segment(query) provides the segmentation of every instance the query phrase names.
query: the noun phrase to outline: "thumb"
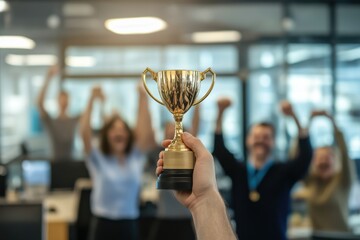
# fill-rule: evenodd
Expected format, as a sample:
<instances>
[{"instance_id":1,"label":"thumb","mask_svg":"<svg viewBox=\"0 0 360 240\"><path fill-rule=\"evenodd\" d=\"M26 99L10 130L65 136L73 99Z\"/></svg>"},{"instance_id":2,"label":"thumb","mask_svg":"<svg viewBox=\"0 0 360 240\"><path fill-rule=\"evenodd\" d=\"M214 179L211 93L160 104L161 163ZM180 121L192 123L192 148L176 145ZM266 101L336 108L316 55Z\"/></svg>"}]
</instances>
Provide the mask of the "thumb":
<instances>
[{"instance_id":1,"label":"thumb","mask_svg":"<svg viewBox=\"0 0 360 240\"><path fill-rule=\"evenodd\" d=\"M189 133L188 132L184 132L182 136L182 139L187 147L188 147L194 152L197 157L203 153L207 151L204 145L203 144L200 140Z\"/></svg>"}]
</instances>

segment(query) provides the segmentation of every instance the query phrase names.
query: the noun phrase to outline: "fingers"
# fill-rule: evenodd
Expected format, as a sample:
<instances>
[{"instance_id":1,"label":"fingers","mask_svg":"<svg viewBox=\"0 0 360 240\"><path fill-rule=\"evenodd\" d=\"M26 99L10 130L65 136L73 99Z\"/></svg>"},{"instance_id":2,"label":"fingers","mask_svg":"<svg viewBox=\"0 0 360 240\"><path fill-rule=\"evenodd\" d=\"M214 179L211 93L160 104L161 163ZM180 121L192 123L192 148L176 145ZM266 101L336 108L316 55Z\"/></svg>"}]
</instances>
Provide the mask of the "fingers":
<instances>
[{"instance_id":1,"label":"fingers","mask_svg":"<svg viewBox=\"0 0 360 240\"><path fill-rule=\"evenodd\" d=\"M190 133L184 132L182 136L182 138L186 146L190 148L195 154L197 156L199 156L205 153L207 153L207 150L200 140L191 135Z\"/></svg>"},{"instance_id":2,"label":"fingers","mask_svg":"<svg viewBox=\"0 0 360 240\"><path fill-rule=\"evenodd\" d=\"M168 144L169 146L172 140L166 139L168 140L164 140L162 143L162 146L166 148L168 147Z\"/></svg>"},{"instance_id":3,"label":"fingers","mask_svg":"<svg viewBox=\"0 0 360 240\"><path fill-rule=\"evenodd\" d=\"M161 174L163 170L163 159L159 159L157 163L156 174L157 176Z\"/></svg>"},{"instance_id":4,"label":"fingers","mask_svg":"<svg viewBox=\"0 0 360 240\"><path fill-rule=\"evenodd\" d=\"M156 175L159 176L163 171L163 167L161 166L160 166L156 168Z\"/></svg>"}]
</instances>

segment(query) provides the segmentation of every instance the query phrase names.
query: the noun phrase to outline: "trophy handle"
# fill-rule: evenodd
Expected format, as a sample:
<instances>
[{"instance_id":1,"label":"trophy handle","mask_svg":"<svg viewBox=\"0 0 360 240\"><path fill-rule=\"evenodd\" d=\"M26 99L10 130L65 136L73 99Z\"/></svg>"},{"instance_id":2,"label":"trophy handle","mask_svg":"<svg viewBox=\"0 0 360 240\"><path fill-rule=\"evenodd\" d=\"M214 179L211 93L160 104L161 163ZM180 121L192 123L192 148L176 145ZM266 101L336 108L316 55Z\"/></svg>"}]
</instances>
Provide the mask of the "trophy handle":
<instances>
[{"instance_id":1,"label":"trophy handle","mask_svg":"<svg viewBox=\"0 0 360 240\"><path fill-rule=\"evenodd\" d=\"M154 96L153 95L150 91L147 86L146 78L146 74L149 72L151 73L153 80L157 82L157 78L156 74L152 69L148 68L146 68L142 74L143 86L144 84L145 89L150 96L151 97L157 102L162 105L164 105L164 103L160 100L158 99Z\"/></svg>"},{"instance_id":2,"label":"trophy handle","mask_svg":"<svg viewBox=\"0 0 360 240\"><path fill-rule=\"evenodd\" d=\"M206 73L210 72L212 75L212 81L211 85L209 89L203 97L196 101L193 105L194 106L198 105L200 103L209 95L213 88L215 83L216 76L215 72L213 72L211 68L206 69L204 72L199 73L201 74L201 81L203 81L206 77Z\"/></svg>"}]
</instances>

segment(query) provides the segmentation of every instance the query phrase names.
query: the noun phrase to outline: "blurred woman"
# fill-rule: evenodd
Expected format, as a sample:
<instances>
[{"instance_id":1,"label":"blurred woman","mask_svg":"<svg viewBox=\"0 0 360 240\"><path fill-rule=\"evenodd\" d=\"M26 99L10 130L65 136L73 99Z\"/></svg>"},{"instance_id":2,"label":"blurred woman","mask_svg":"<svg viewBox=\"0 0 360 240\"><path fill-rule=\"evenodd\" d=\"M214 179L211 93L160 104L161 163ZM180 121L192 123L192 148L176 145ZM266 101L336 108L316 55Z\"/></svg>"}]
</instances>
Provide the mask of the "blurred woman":
<instances>
[{"instance_id":1,"label":"blurred woman","mask_svg":"<svg viewBox=\"0 0 360 240\"><path fill-rule=\"evenodd\" d=\"M309 175L305 181L305 190L302 195L308 203L309 214L313 230L318 231L326 231L345 232L349 231L348 224L348 201L353 178L354 176L352 161L348 155L348 150L342 133L337 126L333 117L324 111L313 111L311 119L320 116L329 118L333 125L334 133L335 146L326 146L320 147L315 150Z\"/></svg>"},{"instance_id":2,"label":"blurred woman","mask_svg":"<svg viewBox=\"0 0 360 240\"><path fill-rule=\"evenodd\" d=\"M94 100L104 101L104 95L99 87L93 89L87 108L81 120L81 133L87 158L87 163L93 183L93 187L91 199L91 207L94 217L91 228L90 239L97 240L124 239L131 240L138 239L137 220L139 216L138 200L143 166L146 159L145 153L156 145L151 124L151 119L148 108L147 96L143 89L139 86L139 101L138 114L136 126L134 134L128 125L118 114L108 119L101 130L99 149L91 145L92 134L90 121Z\"/></svg>"}]
</instances>

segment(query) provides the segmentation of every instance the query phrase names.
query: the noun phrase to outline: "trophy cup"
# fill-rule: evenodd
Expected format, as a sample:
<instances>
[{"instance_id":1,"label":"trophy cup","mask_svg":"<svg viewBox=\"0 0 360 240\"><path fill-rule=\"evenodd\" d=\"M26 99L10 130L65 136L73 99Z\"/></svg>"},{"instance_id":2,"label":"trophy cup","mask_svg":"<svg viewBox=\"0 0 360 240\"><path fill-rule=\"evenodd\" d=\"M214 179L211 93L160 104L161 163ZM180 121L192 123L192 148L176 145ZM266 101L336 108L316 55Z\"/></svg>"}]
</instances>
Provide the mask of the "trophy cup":
<instances>
[{"instance_id":1,"label":"trophy cup","mask_svg":"<svg viewBox=\"0 0 360 240\"><path fill-rule=\"evenodd\" d=\"M149 68L146 68L142 75L144 86L148 94L158 103L165 106L173 115L175 122L175 133L174 138L169 146L165 150L163 160L163 171L159 176L157 180L157 189L192 190L192 176L195 160L194 154L183 142L181 137L183 132L182 120L185 113L192 107L200 103L209 95L213 88L216 78L216 74L209 68L203 72L188 70L170 70L160 71L156 73ZM201 81L205 79L207 73L212 73L212 82L210 87L206 94L198 100L196 100L198 94L200 90ZM152 77L157 83L159 93L161 100L154 97L148 88L146 82L146 77L147 73L150 73Z\"/></svg>"}]
</instances>

